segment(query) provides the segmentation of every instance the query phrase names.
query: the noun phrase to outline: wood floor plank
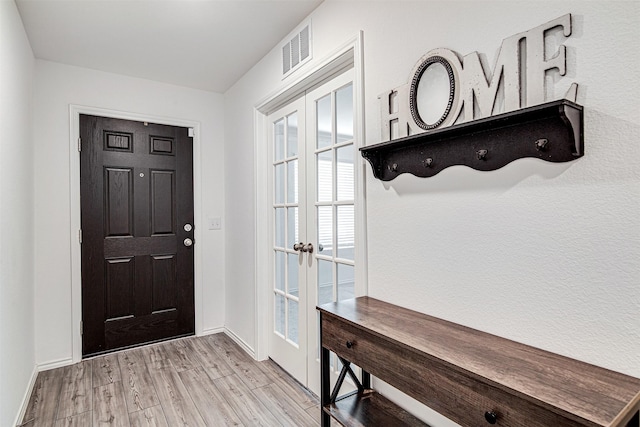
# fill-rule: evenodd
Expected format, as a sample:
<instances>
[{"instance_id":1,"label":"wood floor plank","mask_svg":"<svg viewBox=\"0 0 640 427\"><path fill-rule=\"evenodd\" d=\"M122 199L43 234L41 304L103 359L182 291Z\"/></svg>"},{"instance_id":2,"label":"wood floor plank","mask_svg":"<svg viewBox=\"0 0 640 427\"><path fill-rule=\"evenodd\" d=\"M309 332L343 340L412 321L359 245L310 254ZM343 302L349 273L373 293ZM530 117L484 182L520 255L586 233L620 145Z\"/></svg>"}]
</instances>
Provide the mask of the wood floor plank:
<instances>
[{"instance_id":1,"label":"wood floor plank","mask_svg":"<svg viewBox=\"0 0 640 427\"><path fill-rule=\"evenodd\" d=\"M259 366L284 392L300 406L305 409L319 404L319 398L303 386L273 361L270 359L260 363Z\"/></svg>"},{"instance_id":2,"label":"wood floor plank","mask_svg":"<svg viewBox=\"0 0 640 427\"><path fill-rule=\"evenodd\" d=\"M92 361L85 361L69 366L65 367L65 375L61 389L60 396L60 401L58 410L57 419L61 419L92 410Z\"/></svg>"},{"instance_id":3,"label":"wood floor plank","mask_svg":"<svg viewBox=\"0 0 640 427\"><path fill-rule=\"evenodd\" d=\"M84 427L91 426L92 420L92 413L93 412L89 411L84 413L73 416L60 419L55 422L54 427Z\"/></svg>"},{"instance_id":4,"label":"wood floor plank","mask_svg":"<svg viewBox=\"0 0 640 427\"><path fill-rule=\"evenodd\" d=\"M197 368L201 366L201 364L184 341L185 340L177 340L167 343L164 345L166 352L168 358L177 372L180 372Z\"/></svg>"},{"instance_id":5,"label":"wood floor plank","mask_svg":"<svg viewBox=\"0 0 640 427\"><path fill-rule=\"evenodd\" d=\"M120 381L100 386L94 388L93 397L93 427L130 427L129 418L122 384Z\"/></svg>"},{"instance_id":6,"label":"wood floor plank","mask_svg":"<svg viewBox=\"0 0 640 427\"><path fill-rule=\"evenodd\" d=\"M306 409L306 412L313 418L317 420L317 424L321 423L320 422L321 414L320 409L320 405L318 404Z\"/></svg>"},{"instance_id":7,"label":"wood floor plank","mask_svg":"<svg viewBox=\"0 0 640 427\"><path fill-rule=\"evenodd\" d=\"M269 410L252 394L250 389L240 380L237 373L214 380L214 383L218 388L230 406L239 417L243 424L247 426L263 426L268 427L282 425Z\"/></svg>"},{"instance_id":8,"label":"wood floor plank","mask_svg":"<svg viewBox=\"0 0 640 427\"><path fill-rule=\"evenodd\" d=\"M204 426L205 424L189 394L174 368L168 368L166 369L156 369L152 376L158 396L168 423L171 427L178 426L187 426L191 427L198 426Z\"/></svg>"},{"instance_id":9,"label":"wood floor plank","mask_svg":"<svg viewBox=\"0 0 640 427\"><path fill-rule=\"evenodd\" d=\"M181 379L204 420L209 426L240 426L242 423L238 416L228 404L222 394L213 382L213 378L208 375L208 371L211 369L214 376L218 373L210 368L204 368L200 367L193 370L184 371L179 373Z\"/></svg>"},{"instance_id":10,"label":"wood floor plank","mask_svg":"<svg viewBox=\"0 0 640 427\"><path fill-rule=\"evenodd\" d=\"M251 389L264 386L271 383L271 379L259 368L258 363L245 352L234 342L223 334L215 334L208 336L208 341L212 344L215 350L235 372L242 381Z\"/></svg>"},{"instance_id":11,"label":"wood floor plank","mask_svg":"<svg viewBox=\"0 0 640 427\"><path fill-rule=\"evenodd\" d=\"M133 412L159 405L159 400L156 393L155 387L147 367L143 353L141 349L136 349L123 352L118 354L118 358L128 411Z\"/></svg>"},{"instance_id":12,"label":"wood floor plank","mask_svg":"<svg viewBox=\"0 0 640 427\"><path fill-rule=\"evenodd\" d=\"M203 337L194 338L185 340L183 341L188 347L193 355L195 356L202 367L209 368L207 372L210 377L214 379L224 376L233 374L234 372L231 368L220 356L214 349L210 342Z\"/></svg>"},{"instance_id":13,"label":"wood floor plank","mask_svg":"<svg viewBox=\"0 0 640 427\"><path fill-rule=\"evenodd\" d=\"M39 372L22 422L24 423L31 420L38 421L40 425L51 425L55 419L57 414L60 392L64 378L65 368L59 368L51 370Z\"/></svg>"},{"instance_id":14,"label":"wood floor plank","mask_svg":"<svg viewBox=\"0 0 640 427\"><path fill-rule=\"evenodd\" d=\"M317 427L317 423L304 409L299 406L276 384L271 384L266 386L254 389L252 392L275 416L281 423L284 427Z\"/></svg>"},{"instance_id":15,"label":"wood floor plank","mask_svg":"<svg viewBox=\"0 0 640 427\"><path fill-rule=\"evenodd\" d=\"M131 427L169 427L161 407L160 405L130 413L129 415Z\"/></svg>"},{"instance_id":16,"label":"wood floor plank","mask_svg":"<svg viewBox=\"0 0 640 427\"><path fill-rule=\"evenodd\" d=\"M172 367L166 348L166 343L162 343L151 346L144 347L140 350L143 352L148 368L150 372L157 369L164 369Z\"/></svg>"},{"instance_id":17,"label":"wood floor plank","mask_svg":"<svg viewBox=\"0 0 640 427\"><path fill-rule=\"evenodd\" d=\"M121 380L121 374L119 366L117 354L111 354L93 359L93 365L92 369L93 373L93 387L95 387L110 384Z\"/></svg>"}]
</instances>

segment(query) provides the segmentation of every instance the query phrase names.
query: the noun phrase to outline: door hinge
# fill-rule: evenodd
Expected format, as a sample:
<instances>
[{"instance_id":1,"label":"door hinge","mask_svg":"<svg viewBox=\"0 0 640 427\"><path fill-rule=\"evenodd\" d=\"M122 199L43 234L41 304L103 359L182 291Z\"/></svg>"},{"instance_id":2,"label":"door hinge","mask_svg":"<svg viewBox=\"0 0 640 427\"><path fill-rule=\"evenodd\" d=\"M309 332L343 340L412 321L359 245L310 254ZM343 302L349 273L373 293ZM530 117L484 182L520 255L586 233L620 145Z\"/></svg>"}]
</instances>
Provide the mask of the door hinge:
<instances>
[{"instance_id":1,"label":"door hinge","mask_svg":"<svg viewBox=\"0 0 640 427\"><path fill-rule=\"evenodd\" d=\"M82 244L82 229L79 229L78 234L79 243Z\"/></svg>"},{"instance_id":2,"label":"door hinge","mask_svg":"<svg viewBox=\"0 0 640 427\"><path fill-rule=\"evenodd\" d=\"M81 137L79 137L78 140L78 151L81 152Z\"/></svg>"}]
</instances>

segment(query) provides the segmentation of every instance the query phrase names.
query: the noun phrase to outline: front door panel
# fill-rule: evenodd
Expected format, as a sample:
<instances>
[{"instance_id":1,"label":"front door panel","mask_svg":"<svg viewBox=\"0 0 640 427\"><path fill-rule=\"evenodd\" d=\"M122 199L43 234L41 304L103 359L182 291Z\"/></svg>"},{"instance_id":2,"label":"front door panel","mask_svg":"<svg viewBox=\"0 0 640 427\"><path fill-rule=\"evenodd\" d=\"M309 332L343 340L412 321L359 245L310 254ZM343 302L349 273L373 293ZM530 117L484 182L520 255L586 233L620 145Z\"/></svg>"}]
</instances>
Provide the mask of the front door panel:
<instances>
[{"instance_id":1,"label":"front door panel","mask_svg":"<svg viewBox=\"0 0 640 427\"><path fill-rule=\"evenodd\" d=\"M83 352L84 356L162 339L194 333L193 270L193 247L185 245L185 239L193 239L192 228L188 231L182 226L193 223L193 200L192 141L186 128L80 115L81 155L82 288L83 322Z\"/></svg>"}]
</instances>

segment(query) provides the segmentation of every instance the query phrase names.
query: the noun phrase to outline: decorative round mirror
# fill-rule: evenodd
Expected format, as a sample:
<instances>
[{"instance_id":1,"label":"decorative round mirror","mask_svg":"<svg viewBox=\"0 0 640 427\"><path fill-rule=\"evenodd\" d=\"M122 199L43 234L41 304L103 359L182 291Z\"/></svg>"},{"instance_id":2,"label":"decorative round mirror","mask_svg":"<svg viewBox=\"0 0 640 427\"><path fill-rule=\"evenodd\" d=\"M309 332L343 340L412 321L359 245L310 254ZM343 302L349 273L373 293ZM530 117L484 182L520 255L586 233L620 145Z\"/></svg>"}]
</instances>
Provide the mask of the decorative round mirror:
<instances>
[{"instance_id":1,"label":"decorative round mirror","mask_svg":"<svg viewBox=\"0 0 640 427\"><path fill-rule=\"evenodd\" d=\"M443 123L451 111L455 93L455 81L452 68L447 60L439 56L433 56L428 58L418 67L411 83L409 100L411 112L415 122L420 128L427 130L434 129Z\"/></svg>"}]
</instances>

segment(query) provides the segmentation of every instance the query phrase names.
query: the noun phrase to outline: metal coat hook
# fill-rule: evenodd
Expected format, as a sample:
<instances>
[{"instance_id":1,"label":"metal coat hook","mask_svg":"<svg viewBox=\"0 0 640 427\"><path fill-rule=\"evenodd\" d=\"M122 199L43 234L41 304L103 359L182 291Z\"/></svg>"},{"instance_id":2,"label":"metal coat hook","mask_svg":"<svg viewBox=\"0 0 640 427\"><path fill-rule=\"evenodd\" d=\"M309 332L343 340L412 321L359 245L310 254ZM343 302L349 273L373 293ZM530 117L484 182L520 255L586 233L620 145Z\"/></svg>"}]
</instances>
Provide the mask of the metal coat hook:
<instances>
[{"instance_id":1,"label":"metal coat hook","mask_svg":"<svg viewBox=\"0 0 640 427\"><path fill-rule=\"evenodd\" d=\"M539 139L535 142L536 148L539 151L546 151L548 147L548 139L546 139L542 138L544 139Z\"/></svg>"}]
</instances>

